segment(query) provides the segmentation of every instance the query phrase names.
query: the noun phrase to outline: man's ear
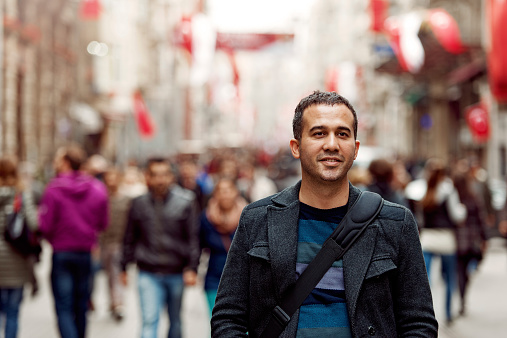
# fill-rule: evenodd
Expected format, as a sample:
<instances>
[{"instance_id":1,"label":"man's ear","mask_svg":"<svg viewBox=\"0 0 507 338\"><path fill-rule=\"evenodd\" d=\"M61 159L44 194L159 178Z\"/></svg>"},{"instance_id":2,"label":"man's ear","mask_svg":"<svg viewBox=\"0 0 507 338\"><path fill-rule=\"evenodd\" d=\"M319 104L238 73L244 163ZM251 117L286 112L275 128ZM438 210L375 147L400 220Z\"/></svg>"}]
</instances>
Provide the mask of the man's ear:
<instances>
[{"instance_id":1,"label":"man's ear","mask_svg":"<svg viewBox=\"0 0 507 338\"><path fill-rule=\"evenodd\" d=\"M290 142L290 147L292 155L294 158L298 159L300 158L299 145L299 141L295 139L291 139Z\"/></svg>"},{"instance_id":2,"label":"man's ear","mask_svg":"<svg viewBox=\"0 0 507 338\"><path fill-rule=\"evenodd\" d=\"M355 141L356 144L355 149L355 153L354 160L356 159L358 154L360 143L360 141L358 140Z\"/></svg>"}]
</instances>

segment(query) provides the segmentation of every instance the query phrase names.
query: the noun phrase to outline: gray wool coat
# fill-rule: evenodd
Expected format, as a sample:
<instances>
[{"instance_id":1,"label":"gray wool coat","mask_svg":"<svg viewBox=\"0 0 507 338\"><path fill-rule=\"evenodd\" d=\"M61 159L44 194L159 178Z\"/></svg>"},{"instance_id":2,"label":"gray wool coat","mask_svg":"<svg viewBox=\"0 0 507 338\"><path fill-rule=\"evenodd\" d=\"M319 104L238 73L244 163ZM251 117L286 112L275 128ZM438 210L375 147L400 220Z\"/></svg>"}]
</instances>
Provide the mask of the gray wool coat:
<instances>
[{"instance_id":1,"label":"gray wool coat","mask_svg":"<svg viewBox=\"0 0 507 338\"><path fill-rule=\"evenodd\" d=\"M416 222L411 212L405 207L385 201L381 212L343 257L345 292L351 328L354 337L437 337L438 325L434 315L431 293L420 244ZM212 337L247 337L258 337L269 321L272 309L280 302L281 296L296 280L296 267L300 182L275 195L250 204L243 211L226 263L220 283L211 321ZM280 337L296 337L299 312L297 311ZM356 200L361 191L350 184L348 207Z\"/></svg>"}]
</instances>

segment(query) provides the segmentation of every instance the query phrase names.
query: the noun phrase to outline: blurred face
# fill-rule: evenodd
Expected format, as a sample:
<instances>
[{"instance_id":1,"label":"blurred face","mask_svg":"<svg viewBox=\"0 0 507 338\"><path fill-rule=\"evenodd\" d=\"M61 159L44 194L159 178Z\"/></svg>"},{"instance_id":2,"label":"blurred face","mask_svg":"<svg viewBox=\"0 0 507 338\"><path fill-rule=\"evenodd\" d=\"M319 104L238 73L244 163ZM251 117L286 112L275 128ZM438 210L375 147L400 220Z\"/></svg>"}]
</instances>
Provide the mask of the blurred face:
<instances>
[{"instance_id":1,"label":"blurred face","mask_svg":"<svg viewBox=\"0 0 507 338\"><path fill-rule=\"evenodd\" d=\"M61 172L65 171L65 159L64 161L65 150L61 148L59 149L58 149L55 155L53 163L53 168L57 174L61 173Z\"/></svg>"},{"instance_id":2,"label":"blurred face","mask_svg":"<svg viewBox=\"0 0 507 338\"><path fill-rule=\"evenodd\" d=\"M149 167L146 173L146 182L148 187L153 194L160 196L162 196L166 194L173 180L173 176L171 172L169 164L165 163L152 163Z\"/></svg>"},{"instance_id":3,"label":"blurred face","mask_svg":"<svg viewBox=\"0 0 507 338\"><path fill-rule=\"evenodd\" d=\"M213 196L217 201L221 209L226 210L231 209L234 205L236 199L238 195L238 191L236 187L233 182L229 181L220 181L217 185L214 191Z\"/></svg>"},{"instance_id":4,"label":"blurred face","mask_svg":"<svg viewBox=\"0 0 507 338\"><path fill-rule=\"evenodd\" d=\"M110 191L117 191L120 183L121 178L118 172L114 171L107 171L104 175L104 182L107 187Z\"/></svg>"},{"instance_id":5,"label":"blurred face","mask_svg":"<svg viewBox=\"0 0 507 338\"><path fill-rule=\"evenodd\" d=\"M344 105L336 105L332 106L324 105L312 105L305 110L303 116L302 136L300 140L292 139L290 143L292 153L294 157L300 159L303 179L310 183L336 182L337 181L343 182L347 181L347 174L357 156L360 142L355 140L353 129L354 119L352 112Z\"/></svg>"}]
</instances>

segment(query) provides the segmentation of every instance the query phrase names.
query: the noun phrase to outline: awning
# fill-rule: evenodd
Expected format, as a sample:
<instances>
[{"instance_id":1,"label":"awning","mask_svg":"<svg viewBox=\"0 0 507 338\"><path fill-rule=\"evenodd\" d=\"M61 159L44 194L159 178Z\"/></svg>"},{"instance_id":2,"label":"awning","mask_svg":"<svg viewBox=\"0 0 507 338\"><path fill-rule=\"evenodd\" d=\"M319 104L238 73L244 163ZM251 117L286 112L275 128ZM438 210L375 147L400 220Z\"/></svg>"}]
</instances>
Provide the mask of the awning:
<instances>
[{"instance_id":1,"label":"awning","mask_svg":"<svg viewBox=\"0 0 507 338\"><path fill-rule=\"evenodd\" d=\"M487 69L486 63L483 58L478 58L452 71L448 75L447 81L448 85L453 85L462 83L473 79L486 73Z\"/></svg>"}]
</instances>

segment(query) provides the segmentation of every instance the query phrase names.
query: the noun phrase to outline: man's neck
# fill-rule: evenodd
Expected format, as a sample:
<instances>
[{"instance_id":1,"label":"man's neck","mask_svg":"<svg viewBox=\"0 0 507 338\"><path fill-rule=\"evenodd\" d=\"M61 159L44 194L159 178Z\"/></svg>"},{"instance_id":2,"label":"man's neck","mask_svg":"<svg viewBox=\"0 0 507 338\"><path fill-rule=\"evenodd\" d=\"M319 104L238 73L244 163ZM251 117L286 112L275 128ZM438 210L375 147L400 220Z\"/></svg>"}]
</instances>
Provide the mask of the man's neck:
<instances>
[{"instance_id":1,"label":"man's neck","mask_svg":"<svg viewBox=\"0 0 507 338\"><path fill-rule=\"evenodd\" d=\"M349 197L349 184L347 179L342 182L324 182L318 185L310 184L303 179L302 182L299 194L299 200L303 203L319 209L330 209L346 205Z\"/></svg>"}]
</instances>

